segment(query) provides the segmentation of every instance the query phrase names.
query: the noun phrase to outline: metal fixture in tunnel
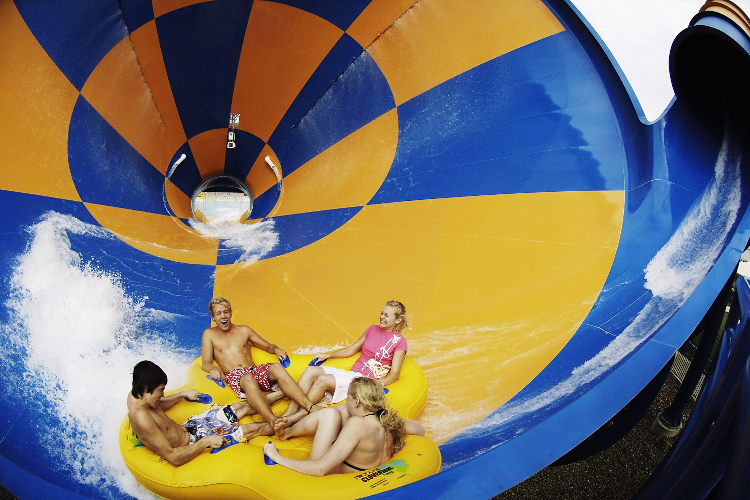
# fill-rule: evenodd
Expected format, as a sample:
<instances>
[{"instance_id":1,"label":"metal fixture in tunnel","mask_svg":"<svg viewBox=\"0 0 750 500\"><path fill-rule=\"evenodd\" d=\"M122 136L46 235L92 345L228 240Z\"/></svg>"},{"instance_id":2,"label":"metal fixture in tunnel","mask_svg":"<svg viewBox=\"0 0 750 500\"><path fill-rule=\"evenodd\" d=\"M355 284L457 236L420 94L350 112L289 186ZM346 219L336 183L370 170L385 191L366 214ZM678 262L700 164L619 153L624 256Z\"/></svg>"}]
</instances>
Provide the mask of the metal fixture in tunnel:
<instances>
[{"instance_id":1,"label":"metal fixture in tunnel","mask_svg":"<svg viewBox=\"0 0 750 500\"><path fill-rule=\"evenodd\" d=\"M278 168L273 162L269 156L265 156L265 161L267 165L271 168L275 175L279 184L282 180L281 175L278 169Z\"/></svg>"},{"instance_id":2,"label":"metal fixture in tunnel","mask_svg":"<svg viewBox=\"0 0 750 500\"><path fill-rule=\"evenodd\" d=\"M244 222L248 218L253 206L253 198L247 186L235 177L223 175L211 178L202 183L195 191L191 199L191 206L194 217L201 222Z\"/></svg>"},{"instance_id":3,"label":"metal fixture in tunnel","mask_svg":"<svg viewBox=\"0 0 750 500\"><path fill-rule=\"evenodd\" d=\"M167 174L167 178L170 178L176 169L186 158L186 154L182 153L178 159L174 161Z\"/></svg>"},{"instance_id":4,"label":"metal fixture in tunnel","mask_svg":"<svg viewBox=\"0 0 750 500\"><path fill-rule=\"evenodd\" d=\"M230 129L228 133L228 137L227 148L232 149L236 147L236 143L234 142L235 136L235 129L239 126L240 113L230 113L229 127Z\"/></svg>"}]
</instances>

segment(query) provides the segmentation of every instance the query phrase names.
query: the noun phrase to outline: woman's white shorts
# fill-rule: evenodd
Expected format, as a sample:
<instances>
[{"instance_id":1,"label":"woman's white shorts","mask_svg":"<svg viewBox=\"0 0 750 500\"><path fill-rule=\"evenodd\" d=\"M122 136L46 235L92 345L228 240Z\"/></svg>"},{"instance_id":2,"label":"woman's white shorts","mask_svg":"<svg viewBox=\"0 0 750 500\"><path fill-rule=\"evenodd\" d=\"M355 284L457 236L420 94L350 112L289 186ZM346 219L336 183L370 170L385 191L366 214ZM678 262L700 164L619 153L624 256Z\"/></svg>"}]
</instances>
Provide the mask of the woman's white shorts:
<instances>
[{"instance_id":1,"label":"woman's white shorts","mask_svg":"<svg viewBox=\"0 0 750 500\"><path fill-rule=\"evenodd\" d=\"M326 394L331 400L331 404L337 403L346 399L348 395L348 389L349 385L353 379L365 376L360 373L328 366L321 366L323 369L325 374L334 376L336 385L334 393L326 392Z\"/></svg>"}]
</instances>

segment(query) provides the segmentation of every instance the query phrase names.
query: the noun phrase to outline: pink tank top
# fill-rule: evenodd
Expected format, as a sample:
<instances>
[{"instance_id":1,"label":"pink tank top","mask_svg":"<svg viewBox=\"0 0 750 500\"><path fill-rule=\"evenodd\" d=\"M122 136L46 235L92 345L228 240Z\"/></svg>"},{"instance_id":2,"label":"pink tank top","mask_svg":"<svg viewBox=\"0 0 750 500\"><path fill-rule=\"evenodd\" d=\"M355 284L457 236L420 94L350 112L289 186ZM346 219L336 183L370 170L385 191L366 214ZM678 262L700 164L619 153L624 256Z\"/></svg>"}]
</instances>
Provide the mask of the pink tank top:
<instances>
[{"instance_id":1,"label":"pink tank top","mask_svg":"<svg viewBox=\"0 0 750 500\"><path fill-rule=\"evenodd\" d=\"M378 325L372 325L364 333L365 339L360 356L354 364L352 370L370 378L379 379L387 375L390 370L394 354L398 350L407 351L407 341L399 331L389 332L385 330Z\"/></svg>"}]
</instances>

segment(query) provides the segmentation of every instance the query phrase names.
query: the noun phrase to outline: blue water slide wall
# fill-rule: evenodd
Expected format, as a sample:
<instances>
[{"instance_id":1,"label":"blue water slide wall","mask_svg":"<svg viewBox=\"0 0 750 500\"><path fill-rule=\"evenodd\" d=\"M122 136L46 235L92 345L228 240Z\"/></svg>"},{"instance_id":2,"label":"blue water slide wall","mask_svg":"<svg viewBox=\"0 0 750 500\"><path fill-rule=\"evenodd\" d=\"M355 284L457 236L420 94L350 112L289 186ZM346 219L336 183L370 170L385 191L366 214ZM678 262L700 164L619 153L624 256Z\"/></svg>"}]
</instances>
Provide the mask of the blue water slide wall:
<instances>
[{"instance_id":1,"label":"blue water slide wall","mask_svg":"<svg viewBox=\"0 0 750 500\"><path fill-rule=\"evenodd\" d=\"M621 237L609 275L592 309L568 344L531 383L477 426L465 430L441 446L445 470L428 479L390 493L387 497L487 498L514 485L564 455L614 416L658 374L694 329L733 272L750 236L748 159L750 143L741 139L747 128L747 114L716 111L733 98L741 111L747 103L730 88L719 102L679 79L684 68L675 61L677 99L661 119L648 125L640 119L637 105L608 53L566 1L546 1L566 29L464 73L397 107L401 122L447 139L427 153L419 136L402 126L394 164L370 204L452 197L537 191L625 190L625 206ZM333 144L395 106L394 98L373 59L345 33L305 84L268 140L290 173ZM186 136L226 126L243 32L237 28L184 39L185 26L200 19L223 26L249 17L252 2L223 0L194 7L175 10L156 19L166 68L175 80L171 84ZM14 346L18 355L2 357L10 377L3 383L0 443L0 482L22 498L129 497L107 481L82 482L70 471L77 468L42 443L45 436L66 434L65 424L14 388L25 383L22 347ZM95 260L98 267L115 273L126 293L147 298L148 307L171 314L168 323L147 317L140 325L162 329L171 350L199 350L199 339L185 332L201 331L215 266L178 263L149 255L126 244L72 225L68 239L72 250ZM157 214L170 214L162 198L164 178L118 135L83 97L79 97L71 115L68 145L70 172L82 201ZM15 5L33 34L69 82L80 92L96 65L123 37L155 18L151 2L123 1L34 2L18 0ZM50 210L96 227L98 223L80 202L12 191L0 191L0 204L5 208L0 225L0 275L10 277L29 244L28 229ZM354 217L361 207L280 216L275 220L283 241L266 258L282 255L319 240ZM370 2L289 1L281 2L318 15L345 30ZM693 21L702 36L721 39L740 55L732 64L742 64L750 46L745 35L724 18L705 16ZM566 80L541 71L554 63L596 85L572 88L569 114L553 114L555 85ZM451 97L464 102L461 118L464 127L453 130L447 121L433 121L438 107ZM201 179L196 164L190 159L171 181L188 196ZM509 93L488 109L472 107L472 93L503 87ZM653 272L671 273L685 285L683 291L659 288ZM268 215L279 195L273 188L256 201L257 217ZM205 74L182 74L186 57L205 60ZM497 149L462 149L463 139L474 134ZM241 154L253 159L260 154L263 142L253 136ZM364 96L356 78L336 80L343 73L366 77L370 94ZM16 309L1 307L0 318L5 325L15 324ZM17 298L8 287L0 288L0 302L7 305ZM217 264L234 263L236 255L230 250L219 252ZM303 117L311 124L335 119L337 127L299 126ZM242 177L246 167L228 160L226 170ZM455 157L494 168L467 170ZM580 128L599 139L583 144ZM729 458L727 468L746 462ZM551 58L566 53L564 63ZM416 182L409 175L421 172Z\"/></svg>"}]
</instances>

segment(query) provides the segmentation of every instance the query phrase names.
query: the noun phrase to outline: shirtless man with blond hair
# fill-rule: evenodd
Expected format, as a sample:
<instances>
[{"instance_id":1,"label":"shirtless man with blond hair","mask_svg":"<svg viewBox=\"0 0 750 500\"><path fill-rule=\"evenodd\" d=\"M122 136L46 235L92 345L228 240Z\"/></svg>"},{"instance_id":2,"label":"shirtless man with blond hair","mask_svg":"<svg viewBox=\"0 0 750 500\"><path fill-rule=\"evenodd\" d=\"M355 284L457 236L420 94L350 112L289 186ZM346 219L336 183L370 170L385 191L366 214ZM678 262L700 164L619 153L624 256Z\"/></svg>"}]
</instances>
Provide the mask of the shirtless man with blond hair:
<instances>
[{"instance_id":1,"label":"shirtless man with blond hair","mask_svg":"<svg viewBox=\"0 0 750 500\"><path fill-rule=\"evenodd\" d=\"M225 373L225 380L239 398L246 398L248 403L261 415L268 425L259 426L254 435L273 434L274 429L283 429L282 423L290 423L286 417L280 420L272 411L264 393L279 390L302 407L307 414L313 410L314 405L297 383L280 363L269 363L256 366L252 358L250 349L251 345L277 356L280 362L288 357L284 350L260 337L251 327L232 324L232 310L230 302L222 297L215 297L209 304L209 311L216 326L204 330L202 340L202 368L215 380L221 380L221 372ZM215 360L219 368L214 365Z\"/></svg>"}]
</instances>

